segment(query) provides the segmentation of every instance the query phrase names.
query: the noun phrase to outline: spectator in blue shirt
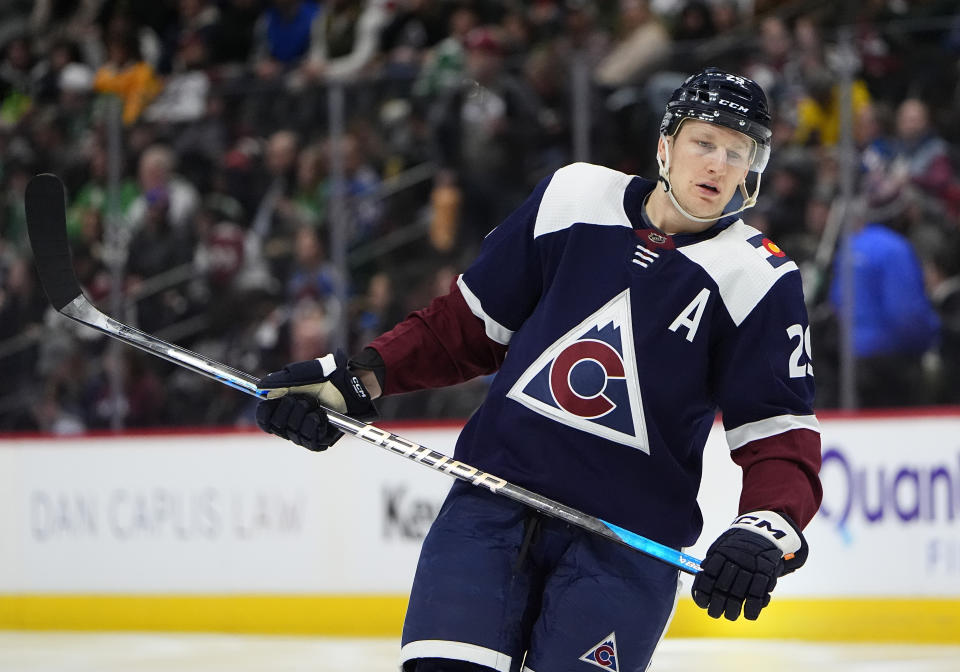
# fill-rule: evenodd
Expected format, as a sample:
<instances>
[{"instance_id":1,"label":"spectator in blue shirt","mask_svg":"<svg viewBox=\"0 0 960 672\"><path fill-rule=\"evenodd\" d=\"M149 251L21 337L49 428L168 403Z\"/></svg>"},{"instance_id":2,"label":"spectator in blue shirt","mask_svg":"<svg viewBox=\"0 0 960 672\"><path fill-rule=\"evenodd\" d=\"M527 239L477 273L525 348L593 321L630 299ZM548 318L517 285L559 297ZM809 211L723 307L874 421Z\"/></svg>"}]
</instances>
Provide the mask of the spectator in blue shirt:
<instances>
[{"instance_id":1,"label":"spectator in blue shirt","mask_svg":"<svg viewBox=\"0 0 960 672\"><path fill-rule=\"evenodd\" d=\"M254 63L257 74L264 79L271 79L296 66L308 53L313 33L318 29L316 21L321 10L318 3L306 0L273 0L260 17L255 28Z\"/></svg>"},{"instance_id":2,"label":"spectator in blue shirt","mask_svg":"<svg viewBox=\"0 0 960 672\"><path fill-rule=\"evenodd\" d=\"M940 328L940 321L926 292L921 262L909 240L891 227L900 215L888 208L884 219L874 219L850 237L854 297L852 311L853 350L857 365L857 396L862 407L883 407L920 404L929 401L923 384L922 357L936 343ZM844 311L844 249L840 249L836 259L830 295L831 303L839 315ZM901 206L904 194L896 197Z\"/></svg>"}]
</instances>

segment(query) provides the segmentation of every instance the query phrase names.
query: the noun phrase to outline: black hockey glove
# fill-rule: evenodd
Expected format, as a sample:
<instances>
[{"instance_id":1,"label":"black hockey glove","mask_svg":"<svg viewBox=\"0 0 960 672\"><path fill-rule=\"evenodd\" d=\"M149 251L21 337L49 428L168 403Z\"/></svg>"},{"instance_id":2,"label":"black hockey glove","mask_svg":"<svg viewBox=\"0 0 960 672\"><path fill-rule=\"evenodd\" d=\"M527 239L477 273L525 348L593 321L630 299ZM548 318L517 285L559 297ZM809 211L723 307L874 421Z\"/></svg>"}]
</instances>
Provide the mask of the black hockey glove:
<instances>
[{"instance_id":1,"label":"black hockey glove","mask_svg":"<svg viewBox=\"0 0 960 672\"><path fill-rule=\"evenodd\" d=\"M363 421L374 420L379 416L368 392L356 375L349 370L346 356L339 349L336 354L329 354L321 358L290 364L280 371L271 373L259 381L260 388L271 390L267 399L257 404L256 419L261 429L314 451L321 451L332 445L342 436L342 432L329 423L325 407Z\"/></svg>"},{"instance_id":2,"label":"black hockey glove","mask_svg":"<svg viewBox=\"0 0 960 672\"><path fill-rule=\"evenodd\" d=\"M757 511L741 515L710 546L702 564L702 571L696 575L692 588L693 599L698 606L707 610L710 617L719 618L722 614L730 621L736 620L742 611L745 618L756 621L761 610L770 603L770 595L780 576L791 572L803 565L808 553L807 544L799 529L787 515L771 511Z\"/></svg>"}]
</instances>

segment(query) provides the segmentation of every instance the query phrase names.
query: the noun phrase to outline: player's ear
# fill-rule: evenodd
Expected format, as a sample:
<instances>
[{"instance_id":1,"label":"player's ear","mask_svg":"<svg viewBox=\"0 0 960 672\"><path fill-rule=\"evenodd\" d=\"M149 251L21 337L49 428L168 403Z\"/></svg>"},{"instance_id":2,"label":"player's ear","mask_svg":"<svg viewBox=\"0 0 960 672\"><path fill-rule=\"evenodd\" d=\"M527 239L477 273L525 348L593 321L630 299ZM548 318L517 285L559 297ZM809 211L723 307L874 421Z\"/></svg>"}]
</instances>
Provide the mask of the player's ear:
<instances>
[{"instance_id":1,"label":"player's ear","mask_svg":"<svg viewBox=\"0 0 960 672\"><path fill-rule=\"evenodd\" d=\"M657 150L658 156L662 162L666 160L666 150L665 143L669 142L669 139L665 135L661 134L659 138Z\"/></svg>"}]
</instances>

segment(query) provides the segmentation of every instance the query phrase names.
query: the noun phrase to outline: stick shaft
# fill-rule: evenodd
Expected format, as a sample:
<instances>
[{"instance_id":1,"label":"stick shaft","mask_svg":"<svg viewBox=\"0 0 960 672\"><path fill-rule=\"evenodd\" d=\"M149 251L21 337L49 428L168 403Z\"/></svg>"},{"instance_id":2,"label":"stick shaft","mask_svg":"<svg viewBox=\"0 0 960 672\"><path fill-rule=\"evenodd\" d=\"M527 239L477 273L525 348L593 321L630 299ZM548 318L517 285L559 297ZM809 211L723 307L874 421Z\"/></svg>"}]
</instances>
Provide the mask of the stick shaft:
<instances>
[{"instance_id":1,"label":"stick shaft","mask_svg":"<svg viewBox=\"0 0 960 672\"><path fill-rule=\"evenodd\" d=\"M694 557L662 544L533 492L476 468L378 427L364 423L327 409L331 422L340 429L362 440L497 494L502 495L549 515L659 559L689 574L697 574L700 570L700 561Z\"/></svg>"},{"instance_id":2,"label":"stick shaft","mask_svg":"<svg viewBox=\"0 0 960 672\"><path fill-rule=\"evenodd\" d=\"M114 320L95 308L81 293L59 311L64 315L76 321L98 330L107 335L185 368L257 397L266 398L266 392L258 392L259 378L230 367Z\"/></svg>"}]
</instances>

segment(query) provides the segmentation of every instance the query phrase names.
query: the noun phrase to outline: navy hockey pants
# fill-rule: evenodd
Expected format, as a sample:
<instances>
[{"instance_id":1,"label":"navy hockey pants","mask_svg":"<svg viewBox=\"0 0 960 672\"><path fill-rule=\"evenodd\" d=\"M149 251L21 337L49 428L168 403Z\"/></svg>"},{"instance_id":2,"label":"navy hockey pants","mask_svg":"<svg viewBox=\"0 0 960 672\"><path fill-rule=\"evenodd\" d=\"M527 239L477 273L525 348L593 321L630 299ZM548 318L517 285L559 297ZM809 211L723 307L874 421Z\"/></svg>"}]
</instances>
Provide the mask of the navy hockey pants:
<instances>
[{"instance_id":1,"label":"navy hockey pants","mask_svg":"<svg viewBox=\"0 0 960 672\"><path fill-rule=\"evenodd\" d=\"M661 562L558 520L540 515L524 505L458 481L452 488L424 542L403 630L401 659L442 658L467 661L502 672L586 672L593 666L620 672L644 671L673 614L679 585L677 570Z\"/></svg>"}]
</instances>

